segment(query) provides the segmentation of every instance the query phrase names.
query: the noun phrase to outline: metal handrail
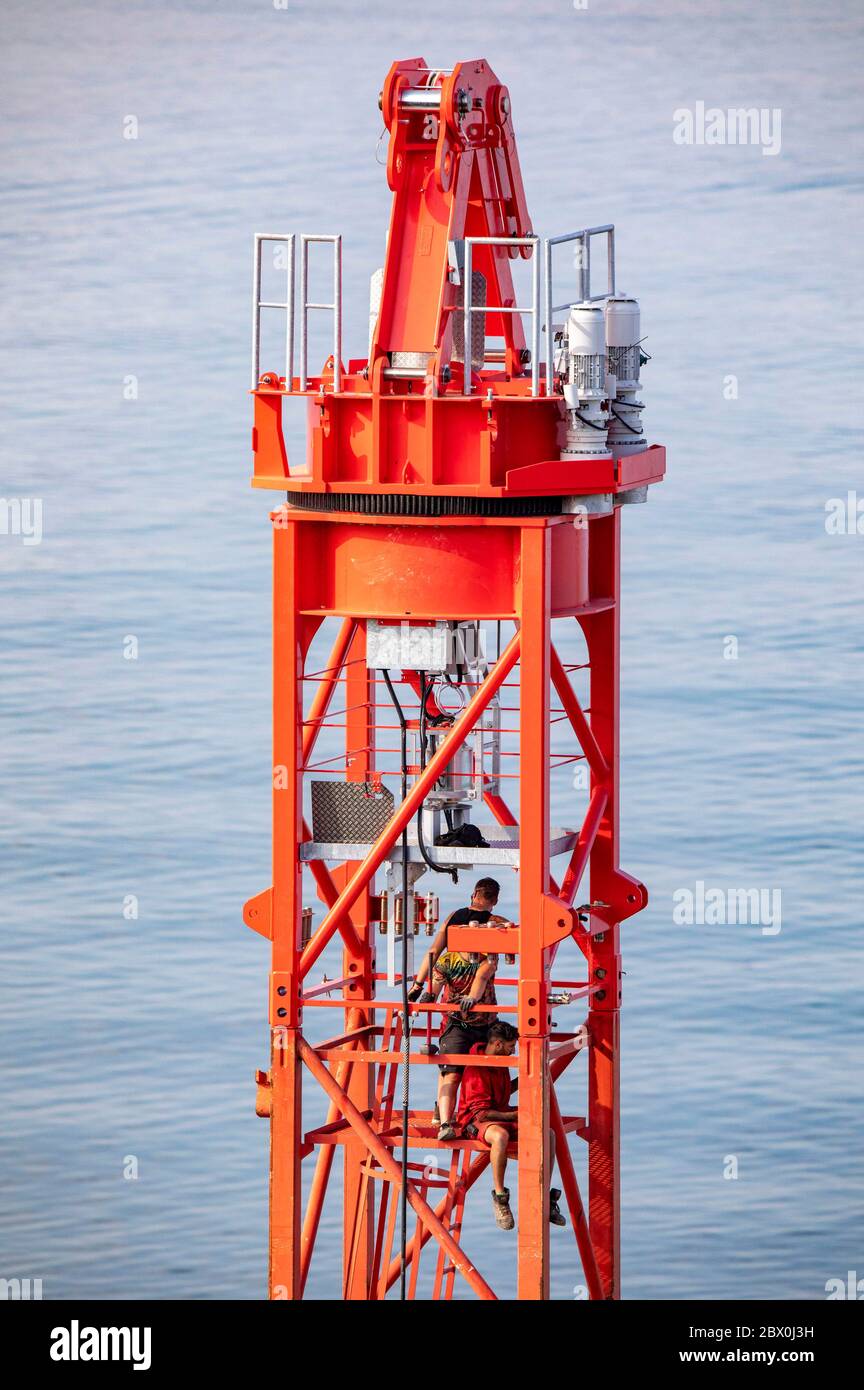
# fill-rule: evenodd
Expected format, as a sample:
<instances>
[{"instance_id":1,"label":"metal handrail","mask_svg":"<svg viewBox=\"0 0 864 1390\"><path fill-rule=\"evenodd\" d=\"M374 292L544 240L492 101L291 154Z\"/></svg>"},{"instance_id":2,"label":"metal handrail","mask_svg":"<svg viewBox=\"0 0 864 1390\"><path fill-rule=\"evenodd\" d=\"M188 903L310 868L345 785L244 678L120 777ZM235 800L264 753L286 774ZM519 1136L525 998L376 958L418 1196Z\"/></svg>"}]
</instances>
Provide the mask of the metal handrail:
<instances>
[{"instance_id":1,"label":"metal handrail","mask_svg":"<svg viewBox=\"0 0 864 1390\"><path fill-rule=\"evenodd\" d=\"M539 273L540 269L539 254L534 255L532 266L532 309L521 309L516 306L472 305L472 246L479 245L517 247L530 246L536 249L541 239L534 235L525 237L507 236L473 236L464 238L464 331L466 380L465 385L465 394L470 394L471 330L471 314L493 312L517 314L531 313L532 319L531 380L531 396L539 396Z\"/></svg>"},{"instance_id":2,"label":"metal handrail","mask_svg":"<svg viewBox=\"0 0 864 1390\"><path fill-rule=\"evenodd\" d=\"M293 377L294 301L294 254L295 234L256 233L254 237L253 283L252 348L252 390L257 389L260 373L260 312L262 308L278 308L286 311L286 336L285 377L287 387L290 391ZM286 303L261 301L261 271L262 247L264 242L280 242L288 245L287 288Z\"/></svg>"},{"instance_id":3,"label":"metal handrail","mask_svg":"<svg viewBox=\"0 0 864 1390\"><path fill-rule=\"evenodd\" d=\"M545 278L546 387L547 393L551 392L554 356L552 324L554 314L571 307L570 302L556 306L552 306L552 250L554 246L575 241L583 242L584 252L579 269L579 302L594 302L615 294L615 265L614 224L606 224L546 239L544 244ZM590 295L591 237L607 233L607 290L600 294Z\"/></svg>"},{"instance_id":4,"label":"metal handrail","mask_svg":"<svg viewBox=\"0 0 864 1390\"><path fill-rule=\"evenodd\" d=\"M334 370L333 389L338 393L341 389L342 309L342 235L301 234L301 328L300 351L300 391L306 391L308 383L308 309L321 309L332 311L334 315L334 335L333 356ZM308 256L310 243L328 243L333 245L333 302L329 304L311 302L307 300L308 280Z\"/></svg>"},{"instance_id":5,"label":"metal handrail","mask_svg":"<svg viewBox=\"0 0 864 1390\"><path fill-rule=\"evenodd\" d=\"M252 339L252 390L257 387L260 374L260 316L262 308L277 308L286 311L285 379L287 389L291 390L294 367L295 281L295 234L256 233L254 240ZM301 234L301 287L300 391L308 388L308 313L310 309L330 311L334 316L333 349L334 374L333 389L340 392L342 381L342 235ZM569 302L557 306L552 304L552 253L555 246L576 241L583 243L584 253L579 270L579 302L599 301L615 293L615 267L614 224L606 224L544 239L546 363L546 392L550 393L553 376L554 356L552 325L554 314L570 307ZM473 236L464 238L464 339L467 346L471 343L471 314L489 312L531 314L531 395L539 396L539 256L535 255L532 266L532 303L530 309L516 306L476 305L472 304L472 249L474 245L538 247L540 237ZM262 301L261 296L262 250L263 242L279 242L288 245L287 285L286 302ZM314 242L333 246L333 303L318 303L307 299L309 245ZM607 290L591 295L591 238L606 234L607 238Z\"/></svg>"}]
</instances>

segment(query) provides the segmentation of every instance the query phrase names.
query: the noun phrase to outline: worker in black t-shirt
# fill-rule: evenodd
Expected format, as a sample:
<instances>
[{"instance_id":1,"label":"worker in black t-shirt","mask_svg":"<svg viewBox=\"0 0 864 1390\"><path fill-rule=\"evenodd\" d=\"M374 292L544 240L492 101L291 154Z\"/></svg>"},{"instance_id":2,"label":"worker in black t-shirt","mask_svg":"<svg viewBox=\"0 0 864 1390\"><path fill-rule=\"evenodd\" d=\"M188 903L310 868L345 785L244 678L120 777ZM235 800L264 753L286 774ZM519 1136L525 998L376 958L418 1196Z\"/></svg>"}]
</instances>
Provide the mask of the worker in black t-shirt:
<instances>
[{"instance_id":1,"label":"worker in black t-shirt","mask_svg":"<svg viewBox=\"0 0 864 1390\"><path fill-rule=\"evenodd\" d=\"M507 920L494 913L501 887L492 877L480 879L475 885L469 906L452 912L439 930L415 977L409 996L410 1002L417 1002L424 983L429 974L430 966L434 966L442 952L448 949L447 930L452 925L467 925L472 922L484 924L490 921L501 925Z\"/></svg>"},{"instance_id":2,"label":"worker in black t-shirt","mask_svg":"<svg viewBox=\"0 0 864 1390\"><path fill-rule=\"evenodd\" d=\"M501 923L506 920L492 912L498 901L499 885L494 879L484 878L476 884L469 907L458 909L449 916L433 942L430 953L421 965L408 996L410 1001L432 1002L444 988L444 1003L458 1003L461 1012L444 1014L439 1046L443 1054L467 1054L475 1043L485 1040L489 1027L496 1017L494 1013L478 1013L473 1011L474 1004L495 1004L494 976L498 961L497 955L450 951L447 934L450 926L492 922ZM463 1068L455 1064L441 1064L438 1093L439 1139L452 1140L458 1136L452 1122L456 1096ZM432 976L426 991L422 987L432 966Z\"/></svg>"}]
</instances>

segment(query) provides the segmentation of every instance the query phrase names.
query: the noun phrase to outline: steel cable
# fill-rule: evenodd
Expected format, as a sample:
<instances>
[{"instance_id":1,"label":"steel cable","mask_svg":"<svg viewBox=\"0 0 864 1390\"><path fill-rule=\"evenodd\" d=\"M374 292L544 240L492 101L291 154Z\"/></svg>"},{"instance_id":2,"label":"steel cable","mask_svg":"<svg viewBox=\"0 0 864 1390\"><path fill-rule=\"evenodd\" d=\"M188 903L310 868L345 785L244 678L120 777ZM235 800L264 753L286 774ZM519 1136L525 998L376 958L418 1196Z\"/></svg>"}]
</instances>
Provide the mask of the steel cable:
<instances>
[{"instance_id":1,"label":"steel cable","mask_svg":"<svg viewBox=\"0 0 864 1390\"><path fill-rule=\"evenodd\" d=\"M430 680L427 688L426 672L420 671L421 696L419 722L420 768L421 774L426 769L426 701L434 686L434 680ZM425 802L419 807L416 820L419 850L427 866L439 873L449 874L454 883L458 883L458 865L441 865L433 861L428 854L423 837L422 819ZM453 827L448 815L448 826Z\"/></svg>"},{"instance_id":2,"label":"steel cable","mask_svg":"<svg viewBox=\"0 0 864 1390\"><path fill-rule=\"evenodd\" d=\"M407 822L401 835L402 861L402 946L401 981L403 1032L403 1095L402 1114L403 1118L400 1207L400 1300L406 1300L408 1149L410 1045L410 1027L408 985L408 895L409 887ZM387 669L383 669L382 673L400 725L401 753L401 795L403 804L407 796L408 769L407 762L407 722ZM393 924L394 933L396 926L396 914L394 901Z\"/></svg>"}]
</instances>

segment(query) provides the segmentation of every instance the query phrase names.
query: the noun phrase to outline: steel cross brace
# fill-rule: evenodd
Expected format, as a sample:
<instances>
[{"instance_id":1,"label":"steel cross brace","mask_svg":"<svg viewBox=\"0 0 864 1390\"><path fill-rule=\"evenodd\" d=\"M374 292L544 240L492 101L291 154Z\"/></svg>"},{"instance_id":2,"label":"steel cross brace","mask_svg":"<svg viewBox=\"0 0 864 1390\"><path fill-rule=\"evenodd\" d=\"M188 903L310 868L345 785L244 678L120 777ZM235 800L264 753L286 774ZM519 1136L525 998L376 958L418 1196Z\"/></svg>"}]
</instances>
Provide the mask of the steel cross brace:
<instances>
[{"instance_id":1,"label":"steel cross brace","mask_svg":"<svg viewBox=\"0 0 864 1390\"><path fill-rule=\"evenodd\" d=\"M490 674L477 690L412 787L405 799L395 811L390 821L345 887L301 955L298 974L303 978L320 955L343 919L389 853L397 838L419 808L429 791L460 747L518 660L521 640L518 631L512 638Z\"/></svg>"},{"instance_id":2,"label":"steel cross brace","mask_svg":"<svg viewBox=\"0 0 864 1390\"><path fill-rule=\"evenodd\" d=\"M317 1056L314 1050L301 1035L298 1039L298 1050L302 1060L346 1120L364 1142L368 1151L400 1191L402 1178L400 1167L368 1122ZM496 1295L466 1256L429 1205L409 1182L407 1189L407 1200L419 1219L445 1250L455 1266L478 1296L486 1300L496 1300Z\"/></svg>"}]
</instances>

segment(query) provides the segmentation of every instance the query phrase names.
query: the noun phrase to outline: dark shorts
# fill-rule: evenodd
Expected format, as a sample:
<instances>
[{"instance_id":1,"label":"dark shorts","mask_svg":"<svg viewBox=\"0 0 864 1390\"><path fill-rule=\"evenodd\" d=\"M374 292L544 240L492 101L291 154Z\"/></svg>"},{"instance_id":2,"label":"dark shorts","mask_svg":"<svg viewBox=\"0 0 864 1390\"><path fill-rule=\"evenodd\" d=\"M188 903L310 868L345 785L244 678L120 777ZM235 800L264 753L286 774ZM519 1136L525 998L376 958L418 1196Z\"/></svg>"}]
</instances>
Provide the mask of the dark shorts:
<instances>
[{"instance_id":1,"label":"dark shorts","mask_svg":"<svg viewBox=\"0 0 864 1390\"><path fill-rule=\"evenodd\" d=\"M488 1026L483 1027L467 1026L459 1022L450 1021L442 1032L438 1041L439 1051L445 1054L468 1054L476 1043L486 1043L488 1036ZM439 1069L442 1075L453 1074L461 1075L464 1068L453 1064L439 1064Z\"/></svg>"}]
</instances>

